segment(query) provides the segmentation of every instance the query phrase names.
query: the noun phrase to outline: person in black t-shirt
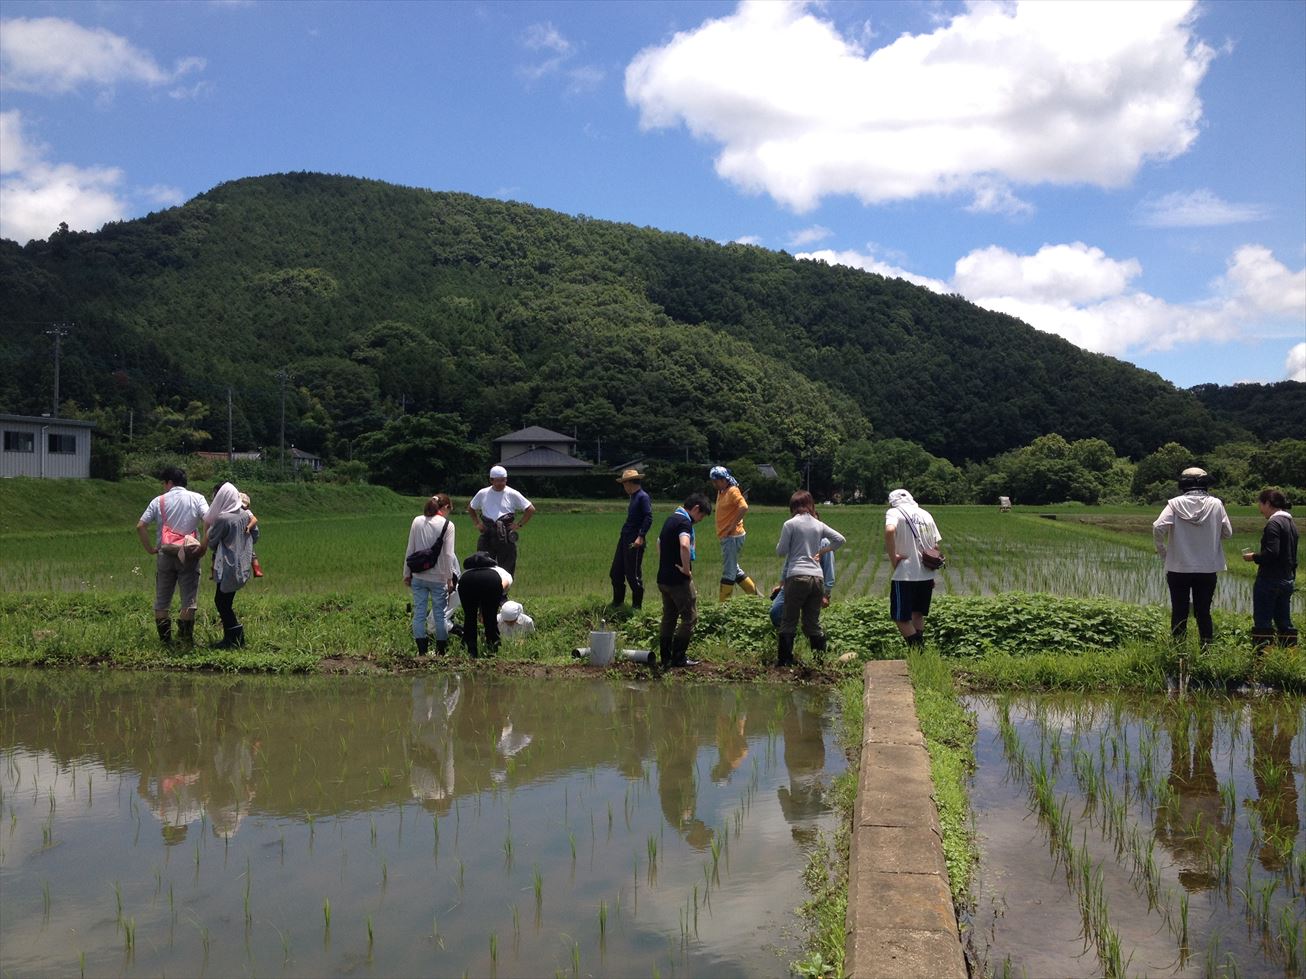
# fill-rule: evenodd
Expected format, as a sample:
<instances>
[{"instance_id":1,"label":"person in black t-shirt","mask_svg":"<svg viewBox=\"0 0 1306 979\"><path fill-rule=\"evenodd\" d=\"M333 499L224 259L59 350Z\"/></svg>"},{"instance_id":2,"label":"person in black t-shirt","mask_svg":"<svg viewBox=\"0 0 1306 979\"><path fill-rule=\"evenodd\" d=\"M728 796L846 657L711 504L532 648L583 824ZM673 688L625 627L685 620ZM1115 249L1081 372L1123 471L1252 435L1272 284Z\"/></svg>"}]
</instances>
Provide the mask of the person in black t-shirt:
<instances>
[{"instance_id":1,"label":"person in black t-shirt","mask_svg":"<svg viewBox=\"0 0 1306 979\"><path fill-rule=\"evenodd\" d=\"M695 555L694 525L712 512L712 507L704 494L692 494L664 522L658 538L659 562L657 581L663 604L660 632L660 660L663 668L692 666L697 664L687 659L686 653L697 618L697 597L693 582L692 565Z\"/></svg>"}]
</instances>

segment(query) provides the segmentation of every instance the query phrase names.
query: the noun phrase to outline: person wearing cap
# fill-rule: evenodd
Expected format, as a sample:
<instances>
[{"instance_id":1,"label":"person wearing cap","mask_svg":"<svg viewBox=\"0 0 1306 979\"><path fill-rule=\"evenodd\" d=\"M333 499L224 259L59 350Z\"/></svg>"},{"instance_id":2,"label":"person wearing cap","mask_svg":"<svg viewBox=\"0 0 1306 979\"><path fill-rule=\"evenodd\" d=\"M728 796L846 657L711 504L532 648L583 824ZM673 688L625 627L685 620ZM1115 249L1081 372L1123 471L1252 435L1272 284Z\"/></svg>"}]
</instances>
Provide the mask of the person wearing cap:
<instances>
[{"instance_id":1,"label":"person wearing cap","mask_svg":"<svg viewBox=\"0 0 1306 979\"><path fill-rule=\"evenodd\" d=\"M617 480L629 497L627 517L622 527L610 570L613 595L612 606L623 605L627 583L631 589L631 609L641 609L644 592L642 574L646 537L652 523L652 508L650 496L642 487L643 475L635 469L625 469Z\"/></svg>"},{"instance_id":2,"label":"person wearing cap","mask_svg":"<svg viewBox=\"0 0 1306 979\"><path fill-rule=\"evenodd\" d=\"M498 624L501 637L505 639L523 638L534 632L535 628L533 618L525 612L522 605L515 601L505 601L500 609L498 616Z\"/></svg>"},{"instance_id":3,"label":"person wearing cap","mask_svg":"<svg viewBox=\"0 0 1306 979\"><path fill-rule=\"evenodd\" d=\"M1177 643L1185 639L1190 606L1197 623L1201 644L1206 647L1213 639L1213 624L1210 612L1219 572L1227 569L1221 540L1232 537L1232 527L1222 502L1208 493L1210 478L1204 469L1189 467L1182 472L1178 481L1179 495L1170 499L1153 525L1154 544L1158 555L1163 559L1171 602L1171 635Z\"/></svg>"},{"instance_id":4,"label":"person wearing cap","mask_svg":"<svg viewBox=\"0 0 1306 979\"><path fill-rule=\"evenodd\" d=\"M756 595L757 589L752 579L740 567L739 558L745 539L744 518L750 508L735 478L725 466L715 466L710 470L709 477L717 491L716 512L716 529L722 552L722 569L718 601L725 602L732 596L734 585L738 584L747 594Z\"/></svg>"},{"instance_id":5,"label":"person wearing cap","mask_svg":"<svg viewBox=\"0 0 1306 979\"><path fill-rule=\"evenodd\" d=\"M937 571L926 567L921 559L921 549L937 547L942 538L931 514L917 504L910 492L903 488L890 491L885 519L884 537L886 554L892 570L890 585L890 613L908 647L923 647L925 639L925 621L930 610Z\"/></svg>"},{"instance_id":6,"label":"person wearing cap","mask_svg":"<svg viewBox=\"0 0 1306 979\"><path fill-rule=\"evenodd\" d=\"M518 532L525 527L535 513L534 505L519 492L507 486L508 472L502 465L495 465L490 470L490 486L480 489L471 500L467 508L479 533L477 549L493 556L497 564L512 574L516 573Z\"/></svg>"},{"instance_id":7,"label":"person wearing cap","mask_svg":"<svg viewBox=\"0 0 1306 979\"><path fill-rule=\"evenodd\" d=\"M697 596L693 582L692 565L696 555L694 525L712 512L712 505L702 493L693 493L664 521L658 538L659 562L657 581L663 604L659 635L661 667L666 668L697 665L686 658L687 651L697 619Z\"/></svg>"}]
</instances>

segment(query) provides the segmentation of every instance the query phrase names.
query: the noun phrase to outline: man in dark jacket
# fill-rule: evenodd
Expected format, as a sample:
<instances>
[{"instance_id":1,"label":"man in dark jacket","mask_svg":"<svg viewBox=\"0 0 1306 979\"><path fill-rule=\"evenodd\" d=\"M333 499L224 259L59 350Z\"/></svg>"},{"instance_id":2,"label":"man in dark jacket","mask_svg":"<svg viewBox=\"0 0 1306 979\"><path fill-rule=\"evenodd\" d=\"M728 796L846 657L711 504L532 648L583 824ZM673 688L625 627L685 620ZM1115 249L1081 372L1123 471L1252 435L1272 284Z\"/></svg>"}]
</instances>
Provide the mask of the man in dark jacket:
<instances>
[{"instance_id":1,"label":"man in dark jacket","mask_svg":"<svg viewBox=\"0 0 1306 979\"><path fill-rule=\"evenodd\" d=\"M630 585L632 610L641 608L644 591L642 567L646 546L646 537L652 523L652 508L650 496L642 487L642 474L634 469L626 469L618 480L629 497L627 518L622 527L610 571L613 593L612 606L620 606L624 603L626 584Z\"/></svg>"},{"instance_id":2,"label":"man in dark jacket","mask_svg":"<svg viewBox=\"0 0 1306 979\"><path fill-rule=\"evenodd\" d=\"M1285 648L1296 647L1298 635L1291 619L1291 597L1294 590L1299 535L1290 510L1291 505L1284 493L1276 488L1267 488L1258 495L1258 508L1266 520L1259 551L1243 551L1243 559L1258 564L1257 576L1253 588L1253 646L1260 652L1274 639Z\"/></svg>"}]
</instances>

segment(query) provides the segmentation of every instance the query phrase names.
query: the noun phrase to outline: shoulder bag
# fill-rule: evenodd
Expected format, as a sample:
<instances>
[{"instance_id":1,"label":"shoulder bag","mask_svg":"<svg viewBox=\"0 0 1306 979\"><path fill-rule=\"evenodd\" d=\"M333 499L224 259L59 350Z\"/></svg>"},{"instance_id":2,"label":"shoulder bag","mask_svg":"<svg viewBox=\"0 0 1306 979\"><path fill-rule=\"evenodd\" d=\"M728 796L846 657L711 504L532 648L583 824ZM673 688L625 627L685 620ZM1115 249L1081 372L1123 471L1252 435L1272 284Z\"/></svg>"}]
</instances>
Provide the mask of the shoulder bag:
<instances>
[{"instance_id":1,"label":"shoulder bag","mask_svg":"<svg viewBox=\"0 0 1306 979\"><path fill-rule=\"evenodd\" d=\"M445 517L446 522L433 547L415 551L406 557L406 564L411 573L422 573L430 570L438 564L442 550L442 543L449 526L449 518Z\"/></svg>"},{"instance_id":2,"label":"shoulder bag","mask_svg":"<svg viewBox=\"0 0 1306 979\"><path fill-rule=\"evenodd\" d=\"M946 558L937 547L924 547L918 534L908 514L899 508L903 518L916 541L917 548L920 555L921 563L926 570L942 570L946 565Z\"/></svg>"}]
</instances>

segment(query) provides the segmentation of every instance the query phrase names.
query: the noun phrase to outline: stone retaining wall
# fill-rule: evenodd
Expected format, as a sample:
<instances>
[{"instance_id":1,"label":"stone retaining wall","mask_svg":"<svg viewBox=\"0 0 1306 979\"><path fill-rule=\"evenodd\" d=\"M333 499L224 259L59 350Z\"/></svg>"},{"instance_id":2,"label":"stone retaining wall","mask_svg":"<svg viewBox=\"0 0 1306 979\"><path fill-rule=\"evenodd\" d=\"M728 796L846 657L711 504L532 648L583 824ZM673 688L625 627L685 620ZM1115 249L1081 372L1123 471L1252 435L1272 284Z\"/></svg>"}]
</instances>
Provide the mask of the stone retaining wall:
<instances>
[{"instance_id":1,"label":"stone retaining wall","mask_svg":"<svg viewBox=\"0 0 1306 979\"><path fill-rule=\"evenodd\" d=\"M864 701L865 721L850 859L845 972L855 979L929 977L933 979L965 979L967 972L947 877L927 752L916 714L914 697L905 661L877 661L866 664Z\"/></svg>"}]
</instances>

